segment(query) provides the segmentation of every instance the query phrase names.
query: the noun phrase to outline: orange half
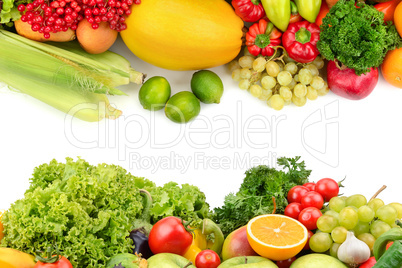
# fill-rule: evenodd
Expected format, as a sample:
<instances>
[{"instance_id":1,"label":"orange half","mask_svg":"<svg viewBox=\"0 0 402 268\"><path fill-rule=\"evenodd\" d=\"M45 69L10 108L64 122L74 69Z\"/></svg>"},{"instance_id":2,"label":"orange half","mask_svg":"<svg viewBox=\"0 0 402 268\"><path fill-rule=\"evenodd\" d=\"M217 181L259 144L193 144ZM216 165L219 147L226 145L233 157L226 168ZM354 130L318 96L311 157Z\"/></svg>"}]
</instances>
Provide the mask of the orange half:
<instances>
[{"instance_id":1,"label":"orange half","mask_svg":"<svg viewBox=\"0 0 402 268\"><path fill-rule=\"evenodd\" d=\"M254 251L260 255L275 261L288 259L298 254L302 250L306 243L308 238L308 232L305 226L298 221L287 216L274 214L267 214L258 216L250 220L247 225L247 237L250 244Z\"/></svg>"}]
</instances>

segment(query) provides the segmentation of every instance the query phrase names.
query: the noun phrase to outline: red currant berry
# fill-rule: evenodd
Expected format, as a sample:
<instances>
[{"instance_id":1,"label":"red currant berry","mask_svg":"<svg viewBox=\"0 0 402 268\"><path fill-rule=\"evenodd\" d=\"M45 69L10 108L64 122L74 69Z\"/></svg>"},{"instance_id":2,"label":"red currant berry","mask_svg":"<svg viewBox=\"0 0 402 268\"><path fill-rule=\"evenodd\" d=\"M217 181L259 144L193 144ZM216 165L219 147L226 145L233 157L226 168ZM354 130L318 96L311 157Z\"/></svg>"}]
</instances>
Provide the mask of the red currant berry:
<instances>
[{"instance_id":1,"label":"red currant berry","mask_svg":"<svg viewBox=\"0 0 402 268\"><path fill-rule=\"evenodd\" d=\"M25 5L24 4L20 4L19 6L18 4L18 8L17 6L18 11L22 12L25 11Z\"/></svg>"}]
</instances>

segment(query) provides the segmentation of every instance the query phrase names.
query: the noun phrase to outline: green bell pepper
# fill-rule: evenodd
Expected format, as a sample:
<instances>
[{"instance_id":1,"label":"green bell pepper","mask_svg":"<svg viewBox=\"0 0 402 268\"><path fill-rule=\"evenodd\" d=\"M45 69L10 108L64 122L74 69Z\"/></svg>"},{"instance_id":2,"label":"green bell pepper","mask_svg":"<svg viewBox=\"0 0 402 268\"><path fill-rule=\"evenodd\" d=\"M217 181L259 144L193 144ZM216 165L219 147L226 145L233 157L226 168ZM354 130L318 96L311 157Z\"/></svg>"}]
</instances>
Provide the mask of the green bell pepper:
<instances>
[{"instance_id":1,"label":"green bell pepper","mask_svg":"<svg viewBox=\"0 0 402 268\"><path fill-rule=\"evenodd\" d=\"M265 12L268 18L277 28L283 32L285 32L288 26L290 19L291 11L291 7L290 0L261 0L261 2L265 10Z\"/></svg>"},{"instance_id":2,"label":"green bell pepper","mask_svg":"<svg viewBox=\"0 0 402 268\"><path fill-rule=\"evenodd\" d=\"M314 23L319 13L321 6L321 0L295 0L295 3L298 9L299 14L305 19L311 23Z\"/></svg>"}]
</instances>

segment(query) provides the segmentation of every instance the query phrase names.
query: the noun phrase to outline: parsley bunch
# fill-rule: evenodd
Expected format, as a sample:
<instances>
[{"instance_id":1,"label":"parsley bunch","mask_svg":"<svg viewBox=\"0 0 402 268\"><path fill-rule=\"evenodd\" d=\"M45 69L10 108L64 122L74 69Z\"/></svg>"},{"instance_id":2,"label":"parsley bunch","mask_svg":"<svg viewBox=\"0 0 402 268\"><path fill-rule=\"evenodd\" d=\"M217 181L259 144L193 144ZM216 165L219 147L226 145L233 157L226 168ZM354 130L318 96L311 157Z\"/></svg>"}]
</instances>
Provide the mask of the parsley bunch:
<instances>
[{"instance_id":1,"label":"parsley bunch","mask_svg":"<svg viewBox=\"0 0 402 268\"><path fill-rule=\"evenodd\" d=\"M337 60L347 67L355 70L356 74L360 75L369 71L370 67L378 67L382 62L387 52L401 46L402 40L392 23L384 24L384 14L373 7L363 3L359 3L355 5L355 1L339 0L330 10L330 11L324 19L321 28L320 40L316 45L323 57L329 60Z\"/></svg>"},{"instance_id":2,"label":"parsley bunch","mask_svg":"<svg viewBox=\"0 0 402 268\"><path fill-rule=\"evenodd\" d=\"M224 205L219 208L215 208L214 213L214 219L219 225L225 236L236 229L247 224L250 219L259 215L272 213L274 208L272 197L275 197L276 209L276 213L283 213L288 203L286 198L289 190L294 186L306 183L311 172L305 168L304 161L298 162L301 157L289 158L278 158L277 164L285 169L285 171L262 165L250 169L245 172L246 176L237 193L231 193L225 196Z\"/></svg>"}]
</instances>

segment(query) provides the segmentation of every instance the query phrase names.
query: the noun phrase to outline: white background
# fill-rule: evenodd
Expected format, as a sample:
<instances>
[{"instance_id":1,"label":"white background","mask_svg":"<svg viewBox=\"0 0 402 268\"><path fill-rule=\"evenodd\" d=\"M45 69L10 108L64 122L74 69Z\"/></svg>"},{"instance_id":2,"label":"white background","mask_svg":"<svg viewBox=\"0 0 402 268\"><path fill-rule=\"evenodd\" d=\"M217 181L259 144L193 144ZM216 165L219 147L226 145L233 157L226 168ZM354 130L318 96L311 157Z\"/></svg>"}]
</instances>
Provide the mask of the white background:
<instances>
[{"instance_id":1,"label":"white background","mask_svg":"<svg viewBox=\"0 0 402 268\"><path fill-rule=\"evenodd\" d=\"M225 88L220 104L202 104L200 116L194 121L185 125L174 124L165 117L163 110L153 113L143 109L137 100L140 86L132 84L121 88L130 96L110 97L110 102L123 111L123 115L115 121L105 120L98 123L89 123L67 117L59 111L28 96L10 91L4 86L0 91L0 209L8 209L11 203L22 197L29 184L29 179L35 167L55 159L62 162L67 157L81 157L93 164L104 163L121 165L134 175L148 178L160 185L169 181L194 184L203 190L211 207L221 206L225 195L238 189L247 169L258 164L275 165L275 158L283 156L292 157L300 155L308 167L313 170L310 180L315 181L326 176L339 180L346 178L342 192L346 194L363 193L368 199L384 184L389 187L379 196L386 202L402 202L399 191L402 186L400 173L402 144L401 140L402 132L400 117L402 113L401 89L390 86L381 78L373 93L364 100L352 101L340 98L331 92L303 107L289 106L280 111L275 111L245 91L240 90L232 79L226 65L210 69L222 78ZM171 83L172 93L190 89L190 81L193 71L180 72L161 69L150 65L136 58L119 39L111 49L128 58L134 68L147 74L148 78L154 76L164 76ZM183 158L190 162L186 168L180 165ZM162 161L163 165L151 165L152 161Z\"/></svg>"}]
</instances>

